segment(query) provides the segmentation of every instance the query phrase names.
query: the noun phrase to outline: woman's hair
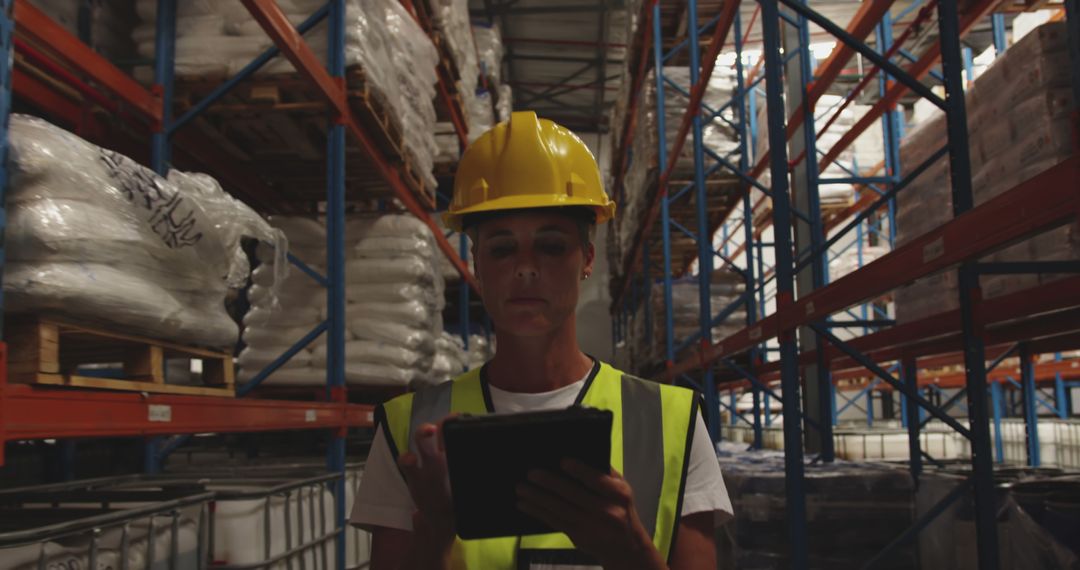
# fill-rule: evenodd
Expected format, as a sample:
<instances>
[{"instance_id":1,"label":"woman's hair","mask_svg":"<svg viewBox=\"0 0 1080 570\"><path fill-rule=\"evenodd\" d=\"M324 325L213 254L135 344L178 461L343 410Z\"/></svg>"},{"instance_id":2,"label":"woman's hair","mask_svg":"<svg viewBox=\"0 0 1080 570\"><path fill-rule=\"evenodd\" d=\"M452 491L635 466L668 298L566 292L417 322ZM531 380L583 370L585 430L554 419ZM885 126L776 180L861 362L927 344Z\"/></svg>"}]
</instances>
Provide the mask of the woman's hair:
<instances>
[{"instance_id":1,"label":"woman's hair","mask_svg":"<svg viewBox=\"0 0 1080 570\"><path fill-rule=\"evenodd\" d=\"M481 223L509 215L521 213L550 213L567 217L574 221L578 229L583 248L586 249L594 241L596 228L596 212L591 208L580 206L566 206L564 207L554 207L501 210L468 214L463 217L462 224L463 228L475 245L478 241L478 234L477 229Z\"/></svg>"}]
</instances>

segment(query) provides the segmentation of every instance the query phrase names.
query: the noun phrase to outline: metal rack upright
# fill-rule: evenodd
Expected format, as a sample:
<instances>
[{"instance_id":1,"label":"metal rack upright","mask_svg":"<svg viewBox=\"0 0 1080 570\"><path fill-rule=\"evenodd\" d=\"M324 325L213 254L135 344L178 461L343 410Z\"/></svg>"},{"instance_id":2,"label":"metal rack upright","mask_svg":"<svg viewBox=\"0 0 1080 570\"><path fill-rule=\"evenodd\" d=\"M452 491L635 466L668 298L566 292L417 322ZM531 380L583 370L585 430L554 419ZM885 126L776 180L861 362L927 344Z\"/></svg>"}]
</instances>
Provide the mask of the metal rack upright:
<instances>
[{"instance_id":1,"label":"metal rack upright","mask_svg":"<svg viewBox=\"0 0 1080 570\"><path fill-rule=\"evenodd\" d=\"M654 278L664 285L666 365L659 378L700 388L705 394L710 435L720 436L718 386L752 388L754 447L762 446L762 399L776 398L783 403L788 552L794 568L808 566L804 442L817 461L832 462L834 375L874 376L901 394L909 437L911 476L918 481L926 454L919 444L922 410L972 441L971 477L868 564L915 536L938 513L971 489L974 495L979 565L988 569L998 567L988 373L1015 351L1021 352L1020 381L1027 395L1028 434L1034 433L1034 369L1029 356L1079 347L1074 328L1080 277L1072 277L1023 292L982 301L979 274L1080 271L1079 262L977 263L984 254L1079 218L1078 154L978 206L973 206L964 91L965 56L959 40L1003 3L989 0L959 4L954 0L914 2L904 15L918 11L908 30L937 15L938 39L921 55L908 54L901 45L912 35L907 29L892 37L900 18L891 18L892 2L864 2L844 29L799 0L759 1L764 75L744 75L744 31L739 1L723 1L712 21L698 29L699 2L687 2L687 40L666 51L661 23L663 1L643 1L639 33L630 56L637 64L627 112L628 122L614 160L615 192L622 193L635 111L651 52L655 76L661 173L655 198L644 215L615 283L612 309L620 335ZM949 156L954 219L847 275L829 283L826 264L829 248L872 216L891 216L894 197L937 159ZM881 318L832 319L920 277L949 270L959 271L959 308L898 326ZM878 98L830 149L817 150L814 107L855 53L872 64L863 79L879 74ZM733 29L737 86L729 106L735 106L740 149L739 163L700 147L702 125L720 114L700 104L716 60ZM911 91L945 111L949 141L925 163L900 169L898 149L902 125L896 104ZM688 342L673 338L671 283L689 266L672 267L672 227L697 242L701 330ZM714 244L715 236L741 201L741 218L724 231L728 237L743 234L744 265L734 268L745 277L746 291L736 302L718 312L708 307L709 271L715 258L735 266ZM966 372L952 381L963 384L969 422L963 425L921 394L918 369L962 361ZM674 141L664 141L664 66L681 49L689 50L692 79L688 106ZM840 180L824 179L819 174L872 125L881 122L886 156L879 167ZM820 214L819 185L837 182L857 184L867 191L855 205L827 221ZM709 211L702 178L718 168L742 181L738 194L723 211ZM749 162L757 87L764 81L769 150ZM688 187L670 188L668 176L687 135L693 133L694 180ZM1080 13L1076 0L1065 2L1074 84L1080 102ZM771 199L772 243L762 243L748 195L752 187ZM829 58L815 69L808 45L811 23L839 41ZM712 338L711 329L740 305L746 307L746 326L723 339ZM696 190L692 219L675 217L671 204ZM944 99L921 81L926 74L937 76L944 88ZM881 329L842 341L838 329ZM649 243L662 246L662 268L650 262ZM991 17L995 37L1003 48L1002 18ZM775 310L767 314L766 285L775 289ZM702 61L696 55L703 34L711 36ZM775 261L770 275L761 259L770 252ZM770 378L780 380L780 395L767 384ZM772 186L757 181L768 169ZM873 32L876 47L863 42ZM941 74L931 69L941 61Z\"/></svg>"},{"instance_id":2,"label":"metal rack upright","mask_svg":"<svg viewBox=\"0 0 1080 570\"><path fill-rule=\"evenodd\" d=\"M345 93L345 0L331 0L296 28L272 0L242 0L246 8L275 44L179 118L173 115L173 83L177 0L158 0L153 90L146 89L24 0L0 1L0 45L4 50L0 65L0 159L6 159L6 128L13 91L74 122L91 121L57 91L55 85L13 67L13 53L24 52L83 98L148 131L152 142L151 166L160 174L166 174L178 140L184 153L197 155L227 182L236 182L242 196L255 204L263 203L273 194L250 175L214 157L213 145L181 129L235 86L280 54L286 57L328 108L326 221L327 225L327 272L324 277L291 255L289 260L327 289L327 319L240 389L236 399L49 390L34 386L8 384L6 368L0 369L0 463L4 442L31 439L121 436L156 436L213 432L244 432L303 429L328 429L331 435L326 464L331 472L345 472L345 439L349 427L372 426L372 406L349 404L344 374L345 324L345 254L344 250L346 139L350 134L405 209L429 225L440 249L462 275L464 296L476 282L453 245L447 240L428 211L403 181L399 167L387 160L350 109ZM306 402L242 398L295 354L323 333L327 335L327 381L324 401ZM321 62L302 37L303 33L326 19L329 30L328 62ZM334 491L338 533L336 561L344 568L344 542L340 538L345 521L343 478L337 478ZM463 141L466 137L459 108L440 75L439 92ZM160 461L178 442L154 442L150 446L151 465ZM6 160L0 160L0 189L6 188ZM0 342L0 366L6 364L6 345ZM15 36L23 37L48 50L39 51Z\"/></svg>"}]
</instances>

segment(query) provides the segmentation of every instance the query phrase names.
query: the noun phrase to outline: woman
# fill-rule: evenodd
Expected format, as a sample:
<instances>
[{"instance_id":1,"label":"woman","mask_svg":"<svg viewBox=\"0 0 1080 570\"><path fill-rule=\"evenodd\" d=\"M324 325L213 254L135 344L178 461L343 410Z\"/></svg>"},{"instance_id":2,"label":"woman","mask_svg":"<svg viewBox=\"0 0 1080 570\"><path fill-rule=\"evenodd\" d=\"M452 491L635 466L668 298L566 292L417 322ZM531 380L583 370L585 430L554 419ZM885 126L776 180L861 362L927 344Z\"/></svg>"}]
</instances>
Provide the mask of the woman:
<instances>
[{"instance_id":1,"label":"woman","mask_svg":"<svg viewBox=\"0 0 1080 570\"><path fill-rule=\"evenodd\" d=\"M373 532L372 569L377 570L408 568L502 568L715 569L714 526L732 512L712 445L691 391L632 378L582 353L577 344L575 313L581 282L591 277L595 252L592 240L596 224L612 219L615 207L603 191L596 162L581 140L564 128L528 112L518 112L480 137L463 155L455 181L454 198L445 220L452 229L469 232L473 245L474 267L485 306L497 333L497 354L482 369L470 371L449 383L392 400L379 409L377 431L351 521ZM573 403L612 410L614 416L611 472L605 473L568 461L560 472L534 472L518 489L519 509L559 531L548 535L464 541L456 538L439 424L450 413L504 413L569 407Z\"/></svg>"}]
</instances>

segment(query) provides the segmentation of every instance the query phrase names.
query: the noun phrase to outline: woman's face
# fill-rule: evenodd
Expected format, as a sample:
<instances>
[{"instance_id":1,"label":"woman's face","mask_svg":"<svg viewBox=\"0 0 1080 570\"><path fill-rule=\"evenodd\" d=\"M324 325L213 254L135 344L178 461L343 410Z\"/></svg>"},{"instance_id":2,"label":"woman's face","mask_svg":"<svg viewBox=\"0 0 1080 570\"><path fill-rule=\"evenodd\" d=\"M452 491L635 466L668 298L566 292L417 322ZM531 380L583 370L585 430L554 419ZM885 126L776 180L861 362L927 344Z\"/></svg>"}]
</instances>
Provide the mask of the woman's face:
<instances>
[{"instance_id":1,"label":"woman's face","mask_svg":"<svg viewBox=\"0 0 1080 570\"><path fill-rule=\"evenodd\" d=\"M475 265L485 307L499 332L517 336L532 336L549 334L575 315L581 281L586 274L591 274L594 252L592 244L584 248L577 224L569 217L548 212L509 214L484 222L477 228L475 250Z\"/></svg>"}]
</instances>

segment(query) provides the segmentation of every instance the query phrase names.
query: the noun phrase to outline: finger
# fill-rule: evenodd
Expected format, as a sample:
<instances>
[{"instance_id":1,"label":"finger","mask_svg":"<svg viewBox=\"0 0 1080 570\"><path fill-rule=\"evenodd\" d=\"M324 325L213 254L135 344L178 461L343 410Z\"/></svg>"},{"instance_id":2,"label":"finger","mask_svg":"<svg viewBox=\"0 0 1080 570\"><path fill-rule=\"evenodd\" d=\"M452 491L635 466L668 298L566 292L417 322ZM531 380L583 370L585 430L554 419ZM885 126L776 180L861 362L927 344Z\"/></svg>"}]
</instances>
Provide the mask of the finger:
<instances>
[{"instance_id":1,"label":"finger","mask_svg":"<svg viewBox=\"0 0 1080 570\"><path fill-rule=\"evenodd\" d=\"M445 454L445 441L443 435L443 430L445 422L459 417L461 414L457 412L454 412L440 420L437 427L438 435L438 447L440 452Z\"/></svg>"},{"instance_id":2,"label":"finger","mask_svg":"<svg viewBox=\"0 0 1080 570\"><path fill-rule=\"evenodd\" d=\"M439 430L436 425L427 423L419 425L413 438L419 455L420 455L421 464L425 466L430 465L438 466L442 464L444 456L440 449L438 441L439 437Z\"/></svg>"},{"instance_id":3,"label":"finger","mask_svg":"<svg viewBox=\"0 0 1080 570\"><path fill-rule=\"evenodd\" d=\"M551 509L561 512L565 512L579 518L587 517L590 513L583 510L563 496L530 482L526 481L521 483L517 486L517 491L518 497L540 503Z\"/></svg>"},{"instance_id":4,"label":"finger","mask_svg":"<svg viewBox=\"0 0 1080 570\"><path fill-rule=\"evenodd\" d=\"M624 498L626 493L621 476L613 469L606 474L582 463L573 459L565 459L560 463L563 470L568 476L582 484L585 488L602 497L619 498Z\"/></svg>"},{"instance_id":5,"label":"finger","mask_svg":"<svg viewBox=\"0 0 1080 570\"><path fill-rule=\"evenodd\" d=\"M574 511L569 505L552 500L544 493L524 482L518 489L518 495L517 506L520 511L536 518L556 530L569 533L584 521L579 513Z\"/></svg>"},{"instance_id":6,"label":"finger","mask_svg":"<svg viewBox=\"0 0 1080 570\"><path fill-rule=\"evenodd\" d=\"M566 502L575 506L580 510L599 512L606 508L603 498L569 477L561 474L542 470L534 470L529 473L528 480L536 486L562 499Z\"/></svg>"}]
</instances>

